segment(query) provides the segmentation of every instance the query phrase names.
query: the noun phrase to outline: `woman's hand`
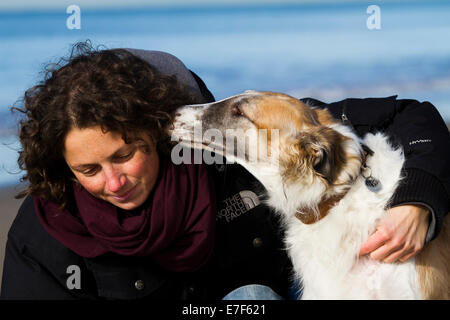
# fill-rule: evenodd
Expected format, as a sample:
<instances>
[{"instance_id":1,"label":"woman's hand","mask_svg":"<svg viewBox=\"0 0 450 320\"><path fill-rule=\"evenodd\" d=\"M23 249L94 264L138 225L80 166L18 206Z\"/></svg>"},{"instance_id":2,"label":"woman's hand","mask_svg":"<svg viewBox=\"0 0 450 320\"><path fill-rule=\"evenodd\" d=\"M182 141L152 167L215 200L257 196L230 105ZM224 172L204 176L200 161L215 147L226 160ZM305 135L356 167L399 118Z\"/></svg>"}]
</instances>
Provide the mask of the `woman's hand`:
<instances>
[{"instance_id":1,"label":"woman's hand","mask_svg":"<svg viewBox=\"0 0 450 320\"><path fill-rule=\"evenodd\" d=\"M388 210L386 217L381 220L376 230L361 247L360 252L360 256L370 254L370 258L388 263L392 263L396 261L404 262L414 256L423 248L428 227L430 211L425 207L418 205L402 205Z\"/></svg>"}]
</instances>

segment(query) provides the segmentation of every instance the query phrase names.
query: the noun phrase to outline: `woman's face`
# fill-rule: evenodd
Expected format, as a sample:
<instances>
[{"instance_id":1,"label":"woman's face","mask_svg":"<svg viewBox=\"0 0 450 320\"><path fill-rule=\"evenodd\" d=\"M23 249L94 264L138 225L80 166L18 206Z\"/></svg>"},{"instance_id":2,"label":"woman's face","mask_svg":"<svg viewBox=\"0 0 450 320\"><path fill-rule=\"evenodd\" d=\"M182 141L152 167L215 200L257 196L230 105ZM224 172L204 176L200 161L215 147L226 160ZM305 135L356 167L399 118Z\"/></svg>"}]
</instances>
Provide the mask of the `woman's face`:
<instances>
[{"instance_id":1,"label":"woman's face","mask_svg":"<svg viewBox=\"0 0 450 320\"><path fill-rule=\"evenodd\" d=\"M120 133L112 132L103 133L99 126L85 129L73 128L66 136L64 148L64 157L68 165L81 185L94 196L109 202L114 205L126 210L132 210L144 203L154 186L159 173L159 158L154 144L148 135L144 135L140 137L148 147L142 147L142 141L137 141L130 144L125 143Z\"/></svg>"}]
</instances>

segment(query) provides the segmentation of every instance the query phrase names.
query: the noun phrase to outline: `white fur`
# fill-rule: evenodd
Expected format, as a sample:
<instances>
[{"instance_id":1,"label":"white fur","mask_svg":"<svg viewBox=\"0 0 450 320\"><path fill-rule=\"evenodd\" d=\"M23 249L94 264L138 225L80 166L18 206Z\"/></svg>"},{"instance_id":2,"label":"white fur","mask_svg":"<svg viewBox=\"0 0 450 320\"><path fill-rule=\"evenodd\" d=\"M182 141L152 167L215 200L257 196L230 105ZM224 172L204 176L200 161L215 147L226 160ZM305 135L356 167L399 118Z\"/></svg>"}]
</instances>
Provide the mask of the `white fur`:
<instances>
[{"instance_id":1,"label":"white fur","mask_svg":"<svg viewBox=\"0 0 450 320\"><path fill-rule=\"evenodd\" d=\"M381 181L382 189L376 193L371 191L365 186L364 179L361 175L345 196L324 218L313 224L307 225L302 223L291 214L286 217L286 246L293 263L296 275L303 281L303 294L302 299L420 299L420 289L415 269L414 258L405 263L384 263L373 261L366 257L358 258L359 249L368 237L374 230L379 220L386 214L385 207L388 202L401 178L400 173L404 158L401 150L393 150L388 143L386 138L381 134L374 135L368 134L364 140L367 145L375 152L373 156L368 158L367 164L372 170L372 175Z\"/></svg>"}]
</instances>

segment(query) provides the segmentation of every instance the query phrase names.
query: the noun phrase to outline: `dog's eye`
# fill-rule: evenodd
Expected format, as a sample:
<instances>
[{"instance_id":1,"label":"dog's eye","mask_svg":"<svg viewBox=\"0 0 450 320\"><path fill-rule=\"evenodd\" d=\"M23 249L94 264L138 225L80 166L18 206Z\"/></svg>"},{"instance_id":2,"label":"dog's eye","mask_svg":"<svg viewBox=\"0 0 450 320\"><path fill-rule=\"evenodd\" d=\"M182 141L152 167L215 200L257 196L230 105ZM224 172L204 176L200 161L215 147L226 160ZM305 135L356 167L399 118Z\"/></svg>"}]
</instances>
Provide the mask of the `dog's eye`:
<instances>
[{"instance_id":1,"label":"dog's eye","mask_svg":"<svg viewBox=\"0 0 450 320\"><path fill-rule=\"evenodd\" d=\"M244 114L240 109L238 105L234 105L232 108L232 113L237 116L244 116Z\"/></svg>"}]
</instances>

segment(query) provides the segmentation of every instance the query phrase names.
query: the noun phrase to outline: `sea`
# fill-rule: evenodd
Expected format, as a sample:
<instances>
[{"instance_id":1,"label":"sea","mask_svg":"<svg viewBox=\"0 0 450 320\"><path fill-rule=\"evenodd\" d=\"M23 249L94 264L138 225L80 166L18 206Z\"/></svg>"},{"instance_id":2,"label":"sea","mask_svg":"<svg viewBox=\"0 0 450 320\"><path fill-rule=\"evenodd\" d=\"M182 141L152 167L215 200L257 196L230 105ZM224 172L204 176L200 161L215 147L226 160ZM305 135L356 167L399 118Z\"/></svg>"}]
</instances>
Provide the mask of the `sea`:
<instances>
[{"instance_id":1,"label":"sea","mask_svg":"<svg viewBox=\"0 0 450 320\"><path fill-rule=\"evenodd\" d=\"M283 92L296 97L312 97L328 103L351 97L381 97L394 95L433 103L446 122L450 122L450 1L373 1L296 4L224 5L163 7L124 8L79 8L74 11L67 8L26 11L0 11L0 185L17 184L23 174L16 164L20 145L17 136L20 113L9 111L12 106L20 107L24 91L42 80L44 67L69 54L73 43L88 40L104 48L136 48L169 52L182 60L186 66L201 77L217 100L251 89Z\"/></svg>"}]
</instances>

